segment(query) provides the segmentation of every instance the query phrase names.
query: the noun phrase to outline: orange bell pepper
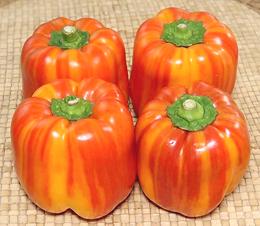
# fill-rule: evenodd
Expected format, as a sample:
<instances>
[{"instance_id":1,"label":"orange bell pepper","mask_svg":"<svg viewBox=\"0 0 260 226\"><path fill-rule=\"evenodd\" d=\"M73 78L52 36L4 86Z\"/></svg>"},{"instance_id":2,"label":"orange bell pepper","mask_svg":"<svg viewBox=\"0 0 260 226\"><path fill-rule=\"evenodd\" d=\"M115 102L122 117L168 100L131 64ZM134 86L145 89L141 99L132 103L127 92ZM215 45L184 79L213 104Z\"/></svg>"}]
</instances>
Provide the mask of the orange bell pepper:
<instances>
[{"instance_id":1,"label":"orange bell pepper","mask_svg":"<svg viewBox=\"0 0 260 226\"><path fill-rule=\"evenodd\" d=\"M74 21L61 17L43 24L38 27L30 38L25 43L22 50L21 62L23 81L23 91L24 97L28 97L32 95L35 90L42 85L61 78L68 78L78 82L85 78L92 77L96 77L117 84L123 93L126 99L128 95L128 79L124 45L122 40L118 33L108 28L105 28L101 23L94 19L88 18L84 18Z\"/></svg>"},{"instance_id":2,"label":"orange bell pepper","mask_svg":"<svg viewBox=\"0 0 260 226\"><path fill-rule=\"evenodd\" d=\"M156 16L144 22L138 30L135 40L133 59L133 64L130 82L130 90L134 108L137 114L140 114L145 104L154 97L160 90L163 86L180 85L190 88L194 82L200 80L230 93L232 92L235 83L238 57L238 47L234 35L229 28L208 13L204 12L194 12L190 13L184 10L176 8L168 8L163 10Z\"/></svg>"},{"instance_id":3,"label":"orange bell pepper","mask_svg":"<svg viewBox=\"0 0 260 226\"><path fill-rule=\"evenodd\" d=\"M170 211L177 212L190 217L195 217L204 215L210 212L218 206L225 196L232 192L237 186L245 172L248 165L250 152L249 136L245 118L232 99L230 95L218 89L204 83L198 82L193 85L190 89L178 86L167 87L161 90L155 98L147 104L138 120L136 128L136 137L138 156L138 176L142 189L148 198L158 205Z\"/></svg>"},{"instance_id":4,"label":"orange bell pepper","mask_svg":"<svg viewBox=\"0 0 260 226\"><path fill-rule=\"evenodd\" d=\"M51 213L60 213L70 208L83 218L93 219L101 217L109 213L128 196L132 189L136 176L135 153L133 149L134 129L131 115L126 105L125 99L119 90L115 85L96 78L89 78L77 83L71 80L63 79L45 85L36 90L32 97L25 99L18 107L13 117L11 131L16 170L20 183L32 201L41 208Z\"/></svg>"}]
</instances>

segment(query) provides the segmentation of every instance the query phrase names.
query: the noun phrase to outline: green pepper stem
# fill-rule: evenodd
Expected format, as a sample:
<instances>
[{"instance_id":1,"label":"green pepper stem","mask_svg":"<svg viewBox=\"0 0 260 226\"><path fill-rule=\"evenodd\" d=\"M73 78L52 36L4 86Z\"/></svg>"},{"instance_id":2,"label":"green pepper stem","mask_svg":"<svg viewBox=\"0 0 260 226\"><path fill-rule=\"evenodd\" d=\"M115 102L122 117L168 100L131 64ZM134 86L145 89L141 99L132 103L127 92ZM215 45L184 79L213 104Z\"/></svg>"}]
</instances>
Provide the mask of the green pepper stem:
<instances>
[{"instance_id":1,"label":"green pepper stem","mask_svg":"<svg viewBox=\"0 0 260 226\"><path fill-rule=\"evenodd\" d=\"M68 96L62 99L52 99L51 104L51 110L53 115L59 116L71 121L75 121L80 119L89 117L92 113L92 103L87 100L82 99L84 98L79 98L75 96Z\"/></svg>"},{"instance_id":2,"label":"green pepper stem","mask_svg":"<svg viewBox=\"0 0 260 226\"><path fill-rule=\"evenodd\" d=\"M76 42L80 39L81 39L80 35L77 29L75 28L77 27L71 26L65 26L62 31L62 34L65 41L68 42L73 43L71 42Z\"/></svg>"},{"instance_id":3,"label":"green pepper stem","mask_svg":"<svg viewBox=\"0 0 260 226\"><path fill-rule=\"evenodd\" d=\"M166 42L171 43L177 46L184 47L188 47L195 44L202 43L204 38L204 34L206 30L203 26L202 22L184 19L181 19L168 24L163 25L165 26L164 27L161 38Z\"/></svg>"},{"instance_id":4,"label":"green pepper stem","mask_svg":"<svg viewBox=\"0 0 260 226\"><path fill-rule=\"evenodd\" d=\"M190 122L197 120L200 120L204 115L204 109L202 105L197 101L194 101L196 100L189 98L191 99L186 99L182 104L178 110L177 113L180 117Z\"/></svg>"},{"instance_id":5,"label":"green pepper stem","mask_svg":"<svg viewBox=\"0 0 260 226\"><path fill-rule=\"evenodd\" d=\"M90 36L88 32L78 30L75 26L66 26L60 31L53 31L51 34L51 38L49 42L50 47L51 46L55 46L59 47L63 49L77 49L82 47L87 44Z\"/></svg>"},{"instance_id":6,"label":"green pepper stem","mask_svg":"<svg viewBox=\"0 0 260 226\"><path fill-rule=\"evenodd\" d=\"M217 112L212 102L208 97L204 96L195 96L186 94L181 97L175 102L167 108L167 112L168 116L171 120L174 125L175 126L188 131L197 131L203 129L214 121L217 114Z\"/></svg>"},{"instance_id":7,"label":"green pepper stem","mask_svg":"<svg viewBox=\"0 0 260 226\"><path fill-rule=\"evenodd\" d=\"M74 105L78 103L79 102L79 98L74 98L76 99L72 99L67 102L69 106L70 105Z\"/></svg>"},{"instance_id":8,"label":"green pepper stem","mask_svg":"<svg viewBox=\"0 0 260 226\"><path fill-rule=\"evenodd\" d=\"M196 101L195 101L191 99L188 99L184 101L183 104L183 108L186 110L191 110L195 109L197 105Z\"/></svg>"},{"instance_id":9,"label":"green pepper stem","mask_svg":"<svg viewBox=\"0 0 260 226\"><path fill-rule=\"evenodd\" d=\"M187 25L183 23L179 24L176 26L180 29L186 29L187 27Z\"/></svg>"}]
</instances>

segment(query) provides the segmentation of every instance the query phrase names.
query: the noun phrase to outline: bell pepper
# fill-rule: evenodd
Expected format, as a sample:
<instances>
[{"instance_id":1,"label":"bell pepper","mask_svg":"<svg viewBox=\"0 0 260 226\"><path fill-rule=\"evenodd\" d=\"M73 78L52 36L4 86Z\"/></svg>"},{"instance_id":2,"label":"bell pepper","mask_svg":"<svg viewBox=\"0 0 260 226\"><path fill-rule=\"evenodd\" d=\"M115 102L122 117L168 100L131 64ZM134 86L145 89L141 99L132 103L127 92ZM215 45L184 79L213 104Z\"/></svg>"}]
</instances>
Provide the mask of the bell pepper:
<instances>
[{"instance_id":1,"label":"bell pepper","mask_svg":"<svg viewBox=\"0 0 260 226\"><path fill-rule=\"evenodd\" d=\"M226 196L235 189L243 176L248 165L250 152L249 136L245 118L229 94L202 82L196 82L191 88L187 89L184 87L178 86L166 87L162 89L156 97L147 104L138 120L136 128L137 160L138 174L139 180L143 191L148 198L161 207L167 210L180 213L189 217L197 217L207 214L216 208Z\"/></svg>"},{"instance_id":2,"label":"bell pepper","mask_svg":"<svg viewBox=\"0 0 260 226\"><path fill-rule=\"evenodd\" d=\"M45 23L39 26L25 43L22 50L21 63L23 82L23 94L25 98L31 96L36 89L42 85L61 78L67 78L78 82L85 78L92 77L96 77L117 84L126 99L128 95L128 79L124 45L122 40L118 33L108 28L105 28L101 23L94 19L90 18L84 18L74 21L61 17Z\"/></svg>"},{"instance_id":3,"label":"bell pepper","mask_svg":"<svg viewBox=\"0 0 260 226\"><path fill-rule=\"evenodd\" d=\"M83 79L79 84L65 78L43 86L36 90L32 97L25 99L17 108L12 120L11 133L15 163L15 168L22 187L32 201L41 208L49 212L58 213L71 209L83 218L92 219L102 217L110 212L129 195L135 182L136 172L136 160L133 148L134 132L132 117L126 105L125 99L118 88L113 84L94 78Z\"/></svg>"},{"instance_id":4,"label":"bell pepper","mask_svg":"<svg viewBox=\"0 0 260 226\"><path fill-rule=\"evenodd\" d=\"M154 97L163 86L181 85L187 88L191 87L194 82L200 80L230 93L232 92L235 83L238 57L238 47L234 35L229 28L207 12L188 12L184 10L176 8L168 8L159 12L156 16L145 21L140 27L136 35L134 47L133 60L133 64L130 81L130 92L136 114L140 114L145 104Z\"/></svg>"}]
</instances>

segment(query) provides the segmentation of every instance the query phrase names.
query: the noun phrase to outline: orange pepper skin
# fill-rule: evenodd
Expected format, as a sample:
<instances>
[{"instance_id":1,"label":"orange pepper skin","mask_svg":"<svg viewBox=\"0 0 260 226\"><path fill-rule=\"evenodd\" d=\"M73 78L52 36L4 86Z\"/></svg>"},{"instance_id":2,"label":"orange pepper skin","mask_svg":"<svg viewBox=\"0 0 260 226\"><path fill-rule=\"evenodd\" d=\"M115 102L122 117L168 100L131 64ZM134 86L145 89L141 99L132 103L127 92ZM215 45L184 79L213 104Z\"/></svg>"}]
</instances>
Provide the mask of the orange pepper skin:
<instances>
[{"instance_id":1,"label":"orange pepper skin","mask_svg":"<svg viewBox=\"0 0 260 226\"><path fill-rule=\"evenodd\" d=\"M235 83L238 58L238 47L234 35L228 27L219 22L216 18L205 12L194 12L190 13L184 10L176 8L167 8L158 13L155 17L147 20L142 24L137 32L134 45L133 62L130 81L130 93L136 114L140 114L145 104L154 97L162 87L174 85L180 85L187 88L191 87L194 82L200 80L230 93L232 92ZM187 47L178 47L173 44L165 42L161 37L165 25L182 18L197 21L201 21L206 30L203 43L198 44Z\"/></svg>"},{"instance_id":2,"label":"orange pepper skin","mask_svg":"<svg viewBox=\"0 0 260 226\"><path fill-rule=\"evenodd\" d=\"M125 99L116 85L94 78L83 79L79 84L65 78L40 87L33 96L24 100L16 110L12 121L11 132L16 171L21 185L31 200L41 208L49 212L58 213L71 209L83 218L92 219L102 217L110 212L130 194L136 177L136 157L133 149L134 137L134 130L132 118L126 104ZM77 121L70 121L64 118L53 115L50 109L50 102L52 98L62 98L69 95L75 95L91 101L93 105L93 111L91 116Z\"/></svg>"},{"instance_id":3,"label":"orange pepper skin","mask_svg":"<svg viewBox=\"0 0 260 226\"><path fill-rule=\"evenodd\" d=\"M230 95L205 83L197 82L189 89L179 86L175 86L163 88L159 94L151 101L145 107L137 122L136 131L138 177L143 191L148 198L161 207L170 211L177 212L189 217L196 217L208 214L218 206L225 196L232 192L237 186L245 172L248 165L250 152L249 136L245 118L232 99ZM186 93L201 96L208 96L212 101L217 110L218 114L214 122L203 129L195 132L191 132L175 127L167 114L166 108L177 100L177 99Z\"/></svg>"},{"instance_id":4,"label":"orange pepper skin","mask_svg":"<svg viewBox=\"0 0 260 226\"><path fill-rule=\"evenodd\" d=\"M94 19L90 18L84 18L74 21L61 17L45 23L41 25L35 30L33 34L25 43L22 50L21 63L23 82L23 94L25 98L30 97L37 88L45 84L53 81L57 79L66 78L71 79L78 82L85 78L92 77L96 77L116 84L121 90L126 99L128 96L128 76L125 55L125 48L122 40L119 34L111 29L104 27L101 23ZM88 32L90 35L90 39L86 45L79 49L69 49L65 50L55 46L48 46L51 36L51 32L56 31L60 31L66 25L74 26L79 30Z\"/></svg>"}]
</instances>

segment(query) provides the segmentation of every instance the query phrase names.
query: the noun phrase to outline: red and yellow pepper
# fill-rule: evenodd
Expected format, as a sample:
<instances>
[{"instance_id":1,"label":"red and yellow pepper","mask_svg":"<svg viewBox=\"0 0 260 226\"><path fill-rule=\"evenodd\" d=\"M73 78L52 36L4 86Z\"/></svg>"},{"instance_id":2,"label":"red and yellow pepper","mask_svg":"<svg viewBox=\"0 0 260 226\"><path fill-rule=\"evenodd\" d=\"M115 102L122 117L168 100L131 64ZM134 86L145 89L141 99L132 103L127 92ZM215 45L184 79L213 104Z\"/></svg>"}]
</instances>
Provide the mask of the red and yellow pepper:
<instances>
[{"instance_id":1,"label":"red and yellow pepper","mask_svg":"<svg viewBox=\"0 0 260 226\"><path fill-rule=\"evenodd\" d=\"M168 210L180 213L186 216L193 217L201 216L210 212L220 204L224 197L235 189L244 174L248 164L250 152L249 136L245 118L229 95L218 89L204 83L198 82L188 89L178 86L167 87L161 90L157 96L147 104L138 120L136 128L136 139L138 155L138 176L142 189L148 198L158 205Z\"/></svg>"},{"instance_id":2,"label":"red and yellow pepper","mask_svg":"<svg viewBox=\"0 0 260 226\"><path fill-rule=\"evenodd\" d=\"M31 96L36 89L45 84L63 78L68 78L78 82L85 78L92 77L100 78L106 81L114 83L119 87L125 97L128 98L128 79L124 45L122 40L118 33L109 28L105 28L101 23L94 19L90 18L84 18L74 21L61 17L43 24L38 27L30 38L25 43L22 50L21 62L23 82L23 94L25 98Z\"/></svg>"},{"instance_id":3,"label":"red and yellow pepper","mask_svg":"<svg viewBox=\"0 0 260 226\"><path fill-rule=\"evenodd\" d=\"M32 97L24 100L18 107L13 117L11 131L15 161L15 167L20 183L32 201L44 210L54 213L60 213L70 208L83 218L93 219L101 217L109 213L128 196L132 189L136 176L135 153L133 149L134 129L131 115L126 105L125 99L117 87L113 84L94 78L90 78L77 83L71 80L59 80L43 86L35 91Z\"/></svg>"},{"instance_id":4,"label":"red and yellow pepper","mask_svg":"<svg viewBox=\"0 0 260 226\"><path fill-rule=\"evenodd\" d=\"M134 108L136 113L140 114L146 103L154 97L164 86L181 85L187 88L191 87L193 83L200 80L230 93L232 92L235 82L238 57L238 47L234 36L230 29L208 13L204 12L194 12L190 13L184 10L176 8L168 8L161 11L154 17L145 21L138 30L135 40L133 58L133 64L130 82L130 90Z\"/></svg>"}]
</instances>

